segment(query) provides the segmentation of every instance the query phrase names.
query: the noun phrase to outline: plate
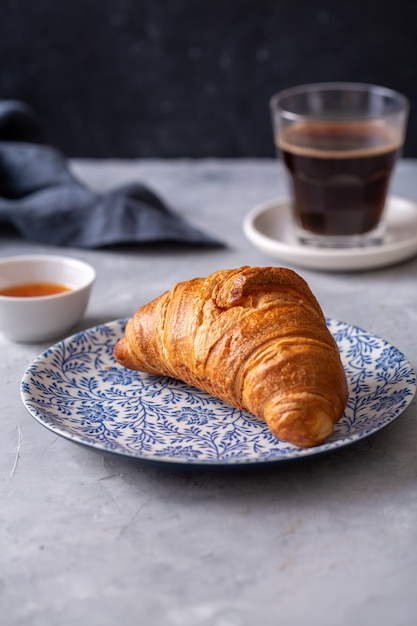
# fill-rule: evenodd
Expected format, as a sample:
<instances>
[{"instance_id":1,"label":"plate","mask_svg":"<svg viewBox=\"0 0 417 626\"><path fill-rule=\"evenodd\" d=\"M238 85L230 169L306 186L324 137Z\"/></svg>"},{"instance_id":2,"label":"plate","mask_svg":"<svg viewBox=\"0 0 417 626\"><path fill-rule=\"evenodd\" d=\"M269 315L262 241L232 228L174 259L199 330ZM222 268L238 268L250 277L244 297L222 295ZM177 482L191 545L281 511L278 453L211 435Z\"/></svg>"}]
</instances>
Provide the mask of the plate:
<instances>
[{"instance_id":1,"label":"plate","mask_svg":"<svg viewBox=\"0 0 417 626\"><path fill-rule=\"evenodd\" d=\"M399 416L411 402L416 390L416 377L404 355L385 341L365 331L342 322L328 319L327 323L338 344L349 381L350 395L345 413L337 425L333 436L324 444L314 448L302 449L275 438L264 423L250 414L233 408L205 393L174 379L130 371L117 364L113 356L113 347L124 331L126 320L118 320L83 331L59 342L40 355L25 372L21 385L21 397L30 414L43 426L71 441L98 449L145 461L205 466L253 464L299 459L338 449L358 441L376 432Z\"/></svg>"},{"instance_id":2,"label":"plate","mask_svg":"<svg viewBox=\"0 0 417 626\"><path fill-rule=\"evenodd\" d=\"M407 199L392 196L387 199L386 216L386 234L382 243L374 246L347 248L323 248L302 244L298 242L291 224L290 207L288 199L273 199L257 206L248 213L243 222L243 231L250 242L268 256L306 268L330 271L346 271L371 269L391 265L417 255L417 204Z\"/></svg>"}]
</instances>

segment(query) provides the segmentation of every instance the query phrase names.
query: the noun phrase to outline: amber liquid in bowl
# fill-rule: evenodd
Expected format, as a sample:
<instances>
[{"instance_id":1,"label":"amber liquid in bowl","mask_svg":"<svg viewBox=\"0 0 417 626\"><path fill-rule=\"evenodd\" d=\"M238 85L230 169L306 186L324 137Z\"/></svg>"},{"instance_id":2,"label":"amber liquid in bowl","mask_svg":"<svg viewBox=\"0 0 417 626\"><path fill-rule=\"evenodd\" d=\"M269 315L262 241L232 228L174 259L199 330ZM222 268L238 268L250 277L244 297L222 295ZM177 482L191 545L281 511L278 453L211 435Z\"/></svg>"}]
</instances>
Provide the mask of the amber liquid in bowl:
<instances>
[{"instance_id":1,"label":"amber liquid in bowl","mask_svg":"<svg viewBox=\"0 0 417 626\"><path fill-rule=\"evenodd\" d=\"M70 288L58 283L40 282L36 282L32 283L29 283L14 285L0 290L0 296L17 297L33 297L50 296L70 291Z\"/></svg>"}]
</instances>

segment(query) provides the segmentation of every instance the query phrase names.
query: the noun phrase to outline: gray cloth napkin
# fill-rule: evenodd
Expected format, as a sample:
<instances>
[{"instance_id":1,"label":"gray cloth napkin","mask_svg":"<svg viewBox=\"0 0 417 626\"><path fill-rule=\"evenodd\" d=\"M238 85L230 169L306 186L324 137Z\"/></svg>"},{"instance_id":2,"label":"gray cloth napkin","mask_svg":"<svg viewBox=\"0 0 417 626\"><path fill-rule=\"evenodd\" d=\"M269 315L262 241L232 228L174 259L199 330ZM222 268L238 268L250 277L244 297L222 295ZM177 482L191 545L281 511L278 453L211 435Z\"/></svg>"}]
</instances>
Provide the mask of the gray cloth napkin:
<instances>
[{"instance_id":1,"label":"gray cloth napkin","mask_svg":"<svg viewBox=\"0 0 417 626\"><path fill-rule=\"evenodd\" d=\"M134 244L156 242L170 242L209 247L221 247L223 243L200 231L172 212L154 192L140 183L132 183L103 194L91 190L84 185L70 172L65 156L47 143L46 135L41 124L30 107L20 101L0 101L0 233L2 224L14 227L22 237L36 242L59 246L94 248L119 244Z\"/></svg>"}]
</instances>

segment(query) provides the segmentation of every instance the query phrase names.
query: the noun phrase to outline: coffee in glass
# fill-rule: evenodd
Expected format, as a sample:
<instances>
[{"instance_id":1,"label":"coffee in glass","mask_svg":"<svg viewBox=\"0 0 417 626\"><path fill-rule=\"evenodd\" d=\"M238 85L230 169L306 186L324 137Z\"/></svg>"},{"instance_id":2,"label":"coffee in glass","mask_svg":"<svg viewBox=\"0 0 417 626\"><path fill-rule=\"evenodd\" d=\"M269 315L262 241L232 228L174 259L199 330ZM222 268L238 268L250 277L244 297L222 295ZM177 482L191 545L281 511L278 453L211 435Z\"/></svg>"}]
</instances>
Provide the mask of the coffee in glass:
<instances>
[{"instance_id":1,"label":"coffee in glass","mask_svg":"<svg viewBox=\"0 0 417 626\"><path fill-rule=\"evenodd\" d=\"M276 146L286 167L290 184L294 221L299 239L304 243L329 246L344 246L367 245L381 242L384 228L384 208L392 172L403 146L408 106L407 98L383 87L348 83L326 83L289 89L274 96L271 101Z\"/></svg>"}]
</instances>

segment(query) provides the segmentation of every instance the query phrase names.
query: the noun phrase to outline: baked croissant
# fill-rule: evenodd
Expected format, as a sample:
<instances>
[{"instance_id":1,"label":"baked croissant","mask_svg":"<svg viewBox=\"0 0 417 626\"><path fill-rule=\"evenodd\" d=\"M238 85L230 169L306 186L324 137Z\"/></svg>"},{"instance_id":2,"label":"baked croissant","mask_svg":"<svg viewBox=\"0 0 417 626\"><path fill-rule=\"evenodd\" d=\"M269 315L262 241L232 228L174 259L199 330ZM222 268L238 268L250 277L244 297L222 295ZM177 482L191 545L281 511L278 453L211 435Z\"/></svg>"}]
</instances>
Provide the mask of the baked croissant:
<instances>
[{"instance_id":1,"label":"baked croissant","mask_svg":"<svg viewBox=\"0 0 417 626\"><path fill-rule=\"evenodd\" d=\"M176 378L205 391L240 409L244 409L266 422L275 437L301 447L317 446L333 433L334 425L342 415L347 399L347 381L336 343L327 328L321 308L306 282L290 269L272 267L260 268L245 266L237 269L217 271L206 278L198 278L176 284L172 289L137 310L126 326L125 335L114 347L115 358L122 365L130 369Z\"/></svg>"}]
</instances>

